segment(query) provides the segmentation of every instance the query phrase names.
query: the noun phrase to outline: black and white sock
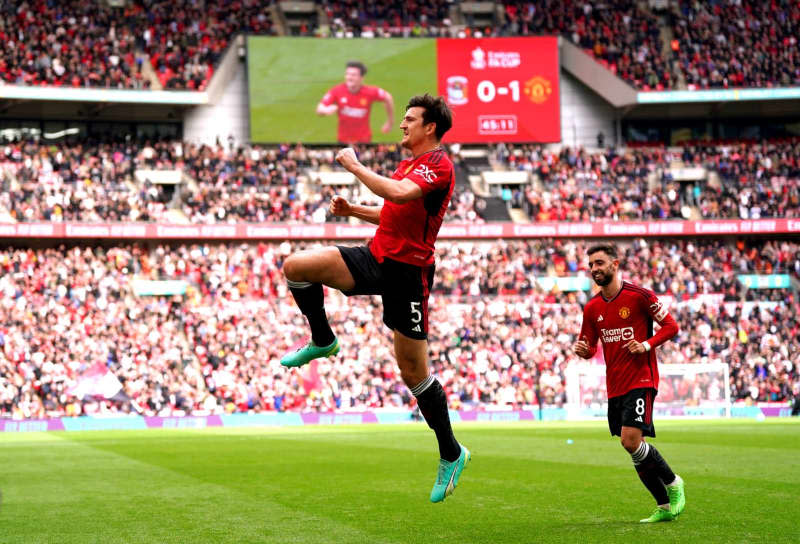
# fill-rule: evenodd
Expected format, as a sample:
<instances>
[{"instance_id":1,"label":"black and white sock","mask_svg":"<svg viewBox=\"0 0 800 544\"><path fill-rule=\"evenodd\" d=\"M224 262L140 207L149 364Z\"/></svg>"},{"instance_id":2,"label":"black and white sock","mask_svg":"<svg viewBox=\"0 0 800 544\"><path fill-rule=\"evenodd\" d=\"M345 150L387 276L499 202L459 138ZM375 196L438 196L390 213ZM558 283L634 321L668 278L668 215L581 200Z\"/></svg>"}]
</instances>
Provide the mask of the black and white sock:
<instances>
[{"instance_id":1,"label":"black and white sock","mask_svg":"<svg viewBox=\"0 0 800 544\"><path fill-rule=\"evenodd\" d=\"M676 476L658 450L652 444L648 444L648 450L642 461L643 464L648 463L652 463L654 469L658 476L665 485L672 485L676 479Z\"/></svg>"},{"instance_id":2,"label":"black and white sock","mask_svg":"<svg viewBox=\"0 0 800 544\"><path fill-rule=\"evenodd\" d=\"M324 296L322 284L318 283L287 281L289 288L300 310L307 319L311 330L312 340L316 346L327 346L333 343L335 336L330 326L325 312L324 303Z\"/></svg>"},{"instance_id":3,"label":"black and white sock","mask_svg":"<svg viewBox=\"0 0 800 544\"><path fill-rule=\"evenodd\" d=\"M664 507L669 505L669 500L666 488L652 459L651 453L654 448L644 441L641 441L640 445L631 455L635 467L639 478L654 498L659 506Z\"/></svg>"},{"instance_id":4,"label":"black and white sock","mask_svg":"<svg viewBox=\"0 0 800 544\"><path fill-rule=\"evenodd\" d=\"M450 422L446 396L441 384L431 374L428 377L410 390L417 400L421 412L430 428L434 430L438 443L441 458L451 462L457 460L461 452L461 448L454 436Z\"/></svg>"}]
</instances>

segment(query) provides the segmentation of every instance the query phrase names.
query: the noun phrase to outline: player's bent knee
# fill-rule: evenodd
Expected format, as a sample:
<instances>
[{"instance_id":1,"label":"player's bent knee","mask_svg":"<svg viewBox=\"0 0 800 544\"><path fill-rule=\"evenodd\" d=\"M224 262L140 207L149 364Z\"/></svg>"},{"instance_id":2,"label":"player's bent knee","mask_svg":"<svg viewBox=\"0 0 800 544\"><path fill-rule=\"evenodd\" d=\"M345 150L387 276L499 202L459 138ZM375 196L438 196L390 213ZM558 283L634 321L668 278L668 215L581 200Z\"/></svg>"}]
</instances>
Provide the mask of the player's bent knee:
<instances>
[{"instance_id":1,"label":"player's bent knee","mask_svg":"<svg viewBox=\"0 0 800 544\"><path fill-rule=\"evenodd\" d=\"M418 361L412 357L408 357L398 356L397 359L401 377L406 385L411 388L416 386L428 377L429 371L427 365L427 360Z\"/></svg>"},{"instance_id":2,"label":"player's bent knee","mask_svg":"<svg viewBox=\"0 0 800 544\"><path fill-rule=\"evenodd\" d=\"M406 385L406 386L410 388L414 388L427 378L428 374L427 371L423 373L411 371L405 371L401 369L401 377Z\"/></svg>"},{"instance_id":3,"label":"player's bent knee","mask_svg":"<svg viewBox=\"0 0 800 544\"><path fill-rule=\"evenodd\" d=\"M629 452L634 452L639 446L641 442L641 438L637 436L625 436L623 435L620 440L622 447L626 449Z\"/></svg>"},{"instance_id":4,"label":"player's bent knee","mask_svg":"<svg viewBox=\"0 0 800 544\"><path fill-rule=\"evenodd\" d=\"M282 266L282 271L284 275L288 280L293 281L302 281L300 274L301 269L299 265L299 259L294 256L296 255L290 255L284 262Z\"/></svg>"}]
</instances>

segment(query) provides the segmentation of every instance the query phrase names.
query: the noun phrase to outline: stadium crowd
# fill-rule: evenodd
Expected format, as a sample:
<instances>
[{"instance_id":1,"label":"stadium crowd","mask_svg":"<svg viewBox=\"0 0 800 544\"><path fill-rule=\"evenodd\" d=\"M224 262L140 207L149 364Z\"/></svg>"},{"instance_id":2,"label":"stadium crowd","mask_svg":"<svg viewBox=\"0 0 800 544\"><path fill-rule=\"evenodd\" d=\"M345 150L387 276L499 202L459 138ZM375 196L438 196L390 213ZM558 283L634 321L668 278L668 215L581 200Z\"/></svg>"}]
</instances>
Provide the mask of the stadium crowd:
<instances>
[{"instance_id":1,"label":"stadium crowd","mask_svg":"<svg viewBox=\"0 0 800 544\"><path fill-rule=\"evenodd\" d=\"M162 87L168 89L203 90L232 37L237 33L272 34L272 23L266 12L270 0L239 0L198 4L190 0L140 0L115 7L106 2L96 2L32 0L23 3L5 2L0 9L0 80L10 84L139 89L151 89L152 81L144 75L143 62L150 62Z\"/></svg>"},{"instance_id":2,"label":"stadium crowd","mask_svg":"<svg viewBox=\"0 0 800 544\"><path fill-rule=\"evenodd\" d=\"M451 24L449 9L452 3L444 0L417 0L409 2L398 2L387 0L370 1L360 0L325 0L323 6L330 24L328 35L341 38L348 37L423 37L449 36Z\"/></svg>"},{"instance_id":3,"label":"stadium crowd","mask_svg":"<svg viewBox=\"0 0 800 544\"><path fill-rule=\"evenodd\" d=\"M320 185L317 172L338 170L333 148L314 148L297 145L232 147L224 144L209 146L177 141L146 143L40 143L30 141L5 143L0 149L0 210L17 222L54 221L169 221L168 212L176 210L192 223L259 222L323 222L333 220L326 209L334 192L370 204L378 201L355 187ZM800 142L753 145L687 146L680 148L589 151L582 149L551 150L539 145L502 144L491 147L488 168L529 171L534 183L507 187L510 205L522 209L531 221L649 220L653 219L798 217L800 213ZM372 145L359 148L361 160L374 171L389 176L405 155L396 145ZM459 183L447 221L483 222L471 187ZM183 171L186 181L176 189L136 176L137 171L166 170ZM690 182L674 181L670 167L676 160L717 175ZM452 156L464 178L470 173L457 152Z\"/></svg>"},{"instance_id":4,"label":"stadium crowd","mask_svg":"<svg viewBox=\"0 0 800 544\"><path fill-rule=\"evenodd\" d=\"M688 89L743 87L797 86L800 82L800 53L798 49L798 37L800 33L800 8L795 2L781 1L766 3L755 0L738 0L734 2L718 2L708 3L679 0L672 27L674 35L671 49L684 74Z\"/></svg>"},{"instance_id":5,"label":"stadium crowd","mask_svg":"<svg viewBox=\"0 0 800 544\"><path fill-rule=\"evenodd\" d=\"M619 152L612 149L591 153L586 150L566 147L556 151L533 145L500 144L493 149L492 161L503 168L529 171L538 178L538 184L514 191L512 199L533 220L562 220L689 219L694 207L699 217L753 219L769 217L797 217L800 213L800 141L755 144L689 145L678 148L629 149ZM681 182L673 179L671 166L677 162L684 167L703 167L706 171L705 179ZM718 174L718 181L713 181L711 174Z\"/></svg>"},{"instance_id":6,"label":"stadium crowd","mask_svg":"<svg viewBox=\"0 0 800 544\"><path fill-rule=\"evenodd\" d=\"M528 2L513 0L504 0L506 23L500 30L500 34L525 36L532 35L561 34L599 60L609 69L638 88L662 90L672 88L675 84L668 62L662 54L662 42L659 29L663 26L658 17L633 0L613 0L597 4L586 2L547 0L540 2Z\"/></svg>"},{"instance_id":7,"label":"stadium crowd","mask_svg":"<svg viewBox=\"0 0 800 544\"><path fill-rule=\"evenodd\" d=\"M292 31L297 34L335 37L518 36L561 34L635 86L644 90L790 86L800 84L800 55L797 42L800 7L785 0L769 3L750 0L704 3L681 0L664 13L656 13L632 0L610 0L598 5L588 2L547 0L536 2L505 0L499 3L502 13L489 14L489 23L476 23L470 12L465 12L464 25L454 25L450 11L453 2L442 0L404 2L349 0L325 0L320 5L329 23L323 26L314 16ZM156 81L145 73L145 62L152 67L158 85L167 89L203 90L232 38L236 33L271 35L277 33L269 11L273 0L233 0L198 4L191 1L138 0L118 7L102 2L32 0L24 3L5 3L0 10L0 80L12 84L141 89L151 88Z\"/></svg>"},{"instance_id":8,"label":"stadium crowd","mask_svg":"<svg viewBox=\"0 0 800 544\"><path fill-rule=\"evenodd\" d=\"M413 402L396 371L389 334L381 320L381 304L367 296L348 299L328 289L327 312L343 347L339 355L297 371L286 371L277 362L284 352L307 335L307 326L288 293L279 266L294 247L286 241L281 244L207 244L9 249L0 250L0 415L21 418L131 411L152 415L246 411L360 409L411 406ZM440 242L435 287L431 298L431 364L448 391L454 408L492 404L507 406L565 403L565 368L577 359L571 352L588 292L545 289L537 279L543 276L586 276L585 251L590 241ZM800 279L800 244L789 240L727 242L703 240L638 240L624 249L625 276L664 295L682 329L677 338L660 349L661 363L727 362L731 368L732 398L744 401L784 401L800 394L800 308L794 290L749 291L737 283L735 273L786 273ZM127 399L77 398L75 389L87 370L100 362L121 381ZM185 282L184 294L152 296L135 291L142 280L176 280Z\"/></svg>"}]
</instances>

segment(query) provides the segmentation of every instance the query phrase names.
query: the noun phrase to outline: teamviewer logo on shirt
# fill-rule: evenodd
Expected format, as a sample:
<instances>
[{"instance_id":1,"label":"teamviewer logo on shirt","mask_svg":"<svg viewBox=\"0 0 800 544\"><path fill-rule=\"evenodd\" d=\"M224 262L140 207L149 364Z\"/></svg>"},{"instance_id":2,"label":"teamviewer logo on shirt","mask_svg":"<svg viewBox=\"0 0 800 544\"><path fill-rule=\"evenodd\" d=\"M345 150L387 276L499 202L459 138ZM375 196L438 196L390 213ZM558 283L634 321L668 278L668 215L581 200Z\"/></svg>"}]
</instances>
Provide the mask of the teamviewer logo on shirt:
<instances>
[{"instance_id":1,"label":"teamviewer logo on shirt","mask_svg":"<svg viewBox=\"0 0 800 544\"><path fill-rule=\"evenodd\" d=\"M632 340L634 337L634 332L633 327L626 327L622 328L606 329L601 329L602 340L604 344L615 342Z\"/></svg>"},{"instance_id":2,"label":"teamviewer logo on shirt","mask_svg":"<svg viewBox=\"0 0 800 544\"><path fill-rule=\"evenodd\" d=\"M424 179L427 183L432 184L435 182L436 178L435 172L426 166L427 165L422 164L417 167L413 172L413 173L418 175Z\"/></svg>"}]
</instances>

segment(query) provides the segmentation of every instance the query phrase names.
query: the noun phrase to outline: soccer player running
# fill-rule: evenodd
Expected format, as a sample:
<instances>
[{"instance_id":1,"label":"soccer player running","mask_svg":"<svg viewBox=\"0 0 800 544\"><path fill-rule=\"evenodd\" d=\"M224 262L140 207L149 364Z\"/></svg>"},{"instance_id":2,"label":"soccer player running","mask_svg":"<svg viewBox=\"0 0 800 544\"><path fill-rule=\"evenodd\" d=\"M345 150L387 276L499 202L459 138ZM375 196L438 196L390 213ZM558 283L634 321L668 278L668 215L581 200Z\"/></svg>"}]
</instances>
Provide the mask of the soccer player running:
<instances>
[{"instance_id":1,"label":"soccer player running","mask_svg":"<svg viewBox=\"0 0 800 544\"><path fill-rule=\"evenodd\" d=\"M340 143L370 143L372 136L369 120L372 103L376 101L383 102L387 113L387 119L380 130L385 134L390 132L393 124L394 114L394 104L392 94L377 86L364 85L363 80L368 68L363 63L353 60L346 64L344 82L333 87L326 93L318 104L316 110L318 115L326 116L336 114L338 118L337 138Z\"/></svg>"},{"instance_id":2,"label":"soccer player running","mask_svg":"<svg viewBox=\"0 0 800 544\"><path fill-rule=\"evenodd\" d=\"M674 337L679 330L676 322L662 305L653 292L620 279L618 275L619 260L616 246L612 244L601 244L588 248L590 274L601 290L585 305L580 336L574 347L574 353L587 360L595 355L598 339L602 340L604 357L607 366L606 377L608 397L608 421L612 436L620 436L622 445L630 454L640 479L656 500L657 506L652 514L640 522L672 521L683 511L685 504L684 484L682 478L674 473L656 448L644 440L644 436L655 437L652 415L653 402L657 392L659 378L655 348ZM660 323L661 329L653 335L653 321Z\"/></svg>"},{"instance_id":3,"label":"soccer player running","mask_svg":"<svg viewBox=\"0 0 800 544\"><path fill-rule=\"evenodd\" d=\"M427 94L411 97L400 127L403 133L401 145L412 152L413 157L402 161L390 178L381 176L362 165L350 147L338 152L336 160L384 201L383 206L367 206L352 204L342 197L334 197L329 207L335 216L353 216L378 225L374 238L365 246L350 247L342 246L320 248L291 254L283 264L283 271L298 307L308 320L311 331L311 341L300 349L283 357L280 364L287 367L299 367L316 358L334 355L339 351L339 344L329 324L324 307L323 285L337 289L348 295L381 295L383 304L383 321L393 332L394 351L402 379L415 397L421 412L438 440L440 461L436 481L430 495L431 502L441 502L454 491L462 471L470 459L470 452L456 441L450 423L446 395L439 381L428 372L428 299L434 275L434 244L453 191L455 179L453 165L440 145L441 138L452 127L452 114L444 100Z\"/></svg>"}]
</instances>

